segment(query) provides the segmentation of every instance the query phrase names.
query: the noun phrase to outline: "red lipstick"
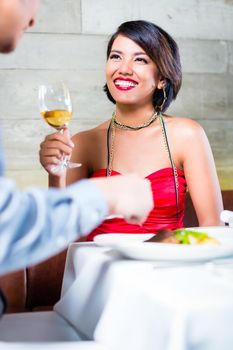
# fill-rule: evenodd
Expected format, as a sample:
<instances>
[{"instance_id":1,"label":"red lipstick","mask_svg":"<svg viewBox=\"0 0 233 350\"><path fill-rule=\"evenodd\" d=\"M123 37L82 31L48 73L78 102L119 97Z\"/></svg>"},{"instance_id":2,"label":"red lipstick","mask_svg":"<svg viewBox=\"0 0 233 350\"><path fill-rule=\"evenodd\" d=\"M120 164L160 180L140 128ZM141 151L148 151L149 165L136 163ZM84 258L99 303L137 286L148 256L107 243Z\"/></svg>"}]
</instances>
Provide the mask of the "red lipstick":
<instances>
[{"instance_id":1,"label":"red lipstick","mask_svg":"<svg viewBox=\"0 0 233 350\"><path fill-rule=\"evenodd\" d=\"M119 77L114 80L115 87L119 90L123 91L127 91L131 90L137 86L139 84L136 81L130 78L125 78Z\"/></svg>"}]
</instances>

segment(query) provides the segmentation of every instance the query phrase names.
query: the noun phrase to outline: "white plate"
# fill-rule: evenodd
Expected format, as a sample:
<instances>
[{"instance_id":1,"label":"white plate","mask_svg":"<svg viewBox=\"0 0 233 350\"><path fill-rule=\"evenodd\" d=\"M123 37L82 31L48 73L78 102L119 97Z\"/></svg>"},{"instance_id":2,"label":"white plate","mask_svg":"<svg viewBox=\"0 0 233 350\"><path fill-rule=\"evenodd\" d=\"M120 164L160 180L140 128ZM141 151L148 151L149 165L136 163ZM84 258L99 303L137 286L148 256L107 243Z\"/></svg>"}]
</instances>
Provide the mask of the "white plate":
<instances>
[{"instance_id":1,"label":"white plate","mask_svg":"<svg viewBox=\"0 0 233 350\"><path fill-rule=\"evenodd\" d=\"M152 237L154 235L152 234L127 234L117 233L115 234L101 234L94 237L94 242L100 246L106 246L113 247L117 244L125 243L129 243L142 242Z\"/></svg>"},{"instance_id":2,"label":"white plate","mask_svg":"<svg viewBox=\"0 0 233 350\"><path fill-rule=\"evenodd\" d=\"M205 261L217 258L233 255L233 228L221 227L201 227L197 228L189 228L196 231L205 232L211 236L219 240L220 244L219 246L209 245L183 245L160 243L145 243L142 241L149 238L143 239L146 235L137 235L142 237L141 242L139 239L133 238L129 241L129 237L118 239L110 237L107 243L107 238L106 236L105 244L119 251L123 256L134 259L145 260L175 261Z\"/></svg>"}]
</instances>

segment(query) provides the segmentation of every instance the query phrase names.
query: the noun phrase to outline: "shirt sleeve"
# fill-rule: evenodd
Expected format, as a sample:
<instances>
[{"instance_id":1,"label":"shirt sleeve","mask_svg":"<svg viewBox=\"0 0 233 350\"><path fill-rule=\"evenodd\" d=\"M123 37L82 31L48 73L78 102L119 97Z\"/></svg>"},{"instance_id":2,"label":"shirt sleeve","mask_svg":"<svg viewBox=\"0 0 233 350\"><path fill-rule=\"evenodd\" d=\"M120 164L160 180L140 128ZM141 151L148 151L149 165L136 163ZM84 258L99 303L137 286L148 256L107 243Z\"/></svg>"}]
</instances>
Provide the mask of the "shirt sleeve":
<instances>
[{"instance_id":1,"label":"shirt sleeve","mask_svg":"<svg viewBox=\"0 0 233 350\"><path fill-rule=\"evenodd\" d=\"M62 250L72 241L83 235L87 234L102 222L107 214L108 209L106 201L101 191L89 180L82 180L62 190L57 189L41 190L36 188L32 188L24 192L17 190L14 182L3 177L0 177L0 273L4 273L37 263L57 253Z\"/></svg>"}]
</instances>

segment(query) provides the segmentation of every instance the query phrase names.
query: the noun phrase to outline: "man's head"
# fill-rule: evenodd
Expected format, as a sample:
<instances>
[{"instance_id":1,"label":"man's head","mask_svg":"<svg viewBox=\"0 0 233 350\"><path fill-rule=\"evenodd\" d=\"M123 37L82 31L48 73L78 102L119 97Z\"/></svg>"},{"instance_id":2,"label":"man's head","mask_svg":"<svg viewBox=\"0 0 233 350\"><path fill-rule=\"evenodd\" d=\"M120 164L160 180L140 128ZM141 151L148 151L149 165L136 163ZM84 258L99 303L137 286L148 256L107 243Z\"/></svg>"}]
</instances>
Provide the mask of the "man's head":
<instances>
[{"instance_id":1,"label":"man's head","mask_svg":"<svg viewBox=\"0 0 233 350\"><path fill-rule=\"evenodd\" d=\"M15 49L17 45L19 40L27 28L33 26L34 24L40 1L41 0L0 0L0 52L5 53L9 53Z\"/></svg>"}]
</instances>

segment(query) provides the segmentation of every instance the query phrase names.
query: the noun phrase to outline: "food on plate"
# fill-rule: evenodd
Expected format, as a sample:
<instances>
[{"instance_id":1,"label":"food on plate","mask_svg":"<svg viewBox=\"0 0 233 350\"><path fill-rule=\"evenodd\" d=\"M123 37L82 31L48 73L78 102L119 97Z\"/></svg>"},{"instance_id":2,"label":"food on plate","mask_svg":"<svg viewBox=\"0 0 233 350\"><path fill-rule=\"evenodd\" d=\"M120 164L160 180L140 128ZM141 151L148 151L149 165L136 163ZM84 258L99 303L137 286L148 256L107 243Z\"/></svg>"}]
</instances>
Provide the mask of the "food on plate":
<instances>
[{"instance_id":1,"label":"food on plate","mask_svg":"<svg viewBox=\"0 0 233 350\"><path fill-rule=\"evenodd\" d=\"M149 239L144 242L166 243L181 244L186 244L193 245L202 244L219 245L220 243L216 238L210 237L207 233L203 232L199 232L188 229L178 229L174 231L173 231L169 229L163 229L165 230L161 230L155 235Z\"/></svg>"}]
</instances>

